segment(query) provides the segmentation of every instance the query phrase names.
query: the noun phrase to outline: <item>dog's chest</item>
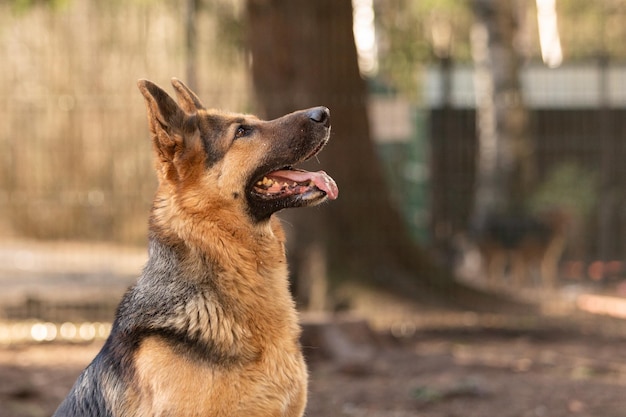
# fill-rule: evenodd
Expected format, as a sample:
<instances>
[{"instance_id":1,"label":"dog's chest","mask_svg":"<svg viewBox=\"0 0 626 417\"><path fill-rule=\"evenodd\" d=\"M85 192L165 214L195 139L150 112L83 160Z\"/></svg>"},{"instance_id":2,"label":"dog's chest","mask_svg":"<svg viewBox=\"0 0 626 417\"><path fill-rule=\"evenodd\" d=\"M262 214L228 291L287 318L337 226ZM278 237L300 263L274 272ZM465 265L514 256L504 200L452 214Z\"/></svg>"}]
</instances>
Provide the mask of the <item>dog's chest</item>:
<instances>
[{"instance_id":1,"label":"dog's chest","mask_svg":"<svg viewBox=\"0 0 626 417\"><path fill-rule=\"evenodd\" d=\"M177 354L164 342L156 337L145 340L135 356L135 363L138 389L131 403L135 403L136 415L168 416L173 415L182 417L193 416L236 417L273 416L298 417L302 414L306 400L306 369L301 355L296 348L280 351L271 348L257 361L245 364L226 366L215 365L199 362Z\"/></svg>"}]
</instances>

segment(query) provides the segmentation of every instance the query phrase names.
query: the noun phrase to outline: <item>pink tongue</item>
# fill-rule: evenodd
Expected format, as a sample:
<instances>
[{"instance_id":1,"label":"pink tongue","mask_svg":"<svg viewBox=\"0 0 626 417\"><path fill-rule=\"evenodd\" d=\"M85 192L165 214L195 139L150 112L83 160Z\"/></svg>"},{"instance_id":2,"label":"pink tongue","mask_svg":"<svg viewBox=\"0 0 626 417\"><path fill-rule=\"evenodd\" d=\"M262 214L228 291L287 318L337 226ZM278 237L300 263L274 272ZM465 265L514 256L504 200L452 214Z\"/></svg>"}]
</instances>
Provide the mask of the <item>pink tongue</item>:
<instances>
[{"instance_id":1,"label":"pink tongue","mask_svg":"<svg viewBox=\"0 0 626 417\"><path fill-rule=\"evenodd\" d=\"M323 171L313 172L298 170L279 170L271 173L268 177L275 178L286 179L294 182L303 183L310 181L312 181L315 186L326 193L329 199L333 200L337 198L338 194L338 188L334 180L327 174Z\"/></svg>"}]
</instances>

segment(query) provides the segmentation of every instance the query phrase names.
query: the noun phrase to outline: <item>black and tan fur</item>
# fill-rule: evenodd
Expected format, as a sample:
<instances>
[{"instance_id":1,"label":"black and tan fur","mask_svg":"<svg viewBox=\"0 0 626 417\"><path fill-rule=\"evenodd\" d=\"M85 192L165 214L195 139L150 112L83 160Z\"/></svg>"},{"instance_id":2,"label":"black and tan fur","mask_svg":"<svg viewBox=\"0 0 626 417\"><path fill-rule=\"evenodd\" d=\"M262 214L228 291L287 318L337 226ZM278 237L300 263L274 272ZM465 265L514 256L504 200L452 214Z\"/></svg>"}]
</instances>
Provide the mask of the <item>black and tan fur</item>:
<instances>
[{"instance_id":1,"label":"black and tan fur","mask_svg":"<svg viewBox=\"0 0 626 417\"><path fill-rule=\"evenodd\" d=\"M331 184L321 188L310 182L272 193L258 187L264 176L312 157L324 146L330 134L329 112L322 107L295 112L271 121L263 121L253 116L206 110L194 93L178 80L172 79L179 103L155 85L143 80L137 84L146 101L159 183L149 222L149 258L137 284L126 293L119 306L111 333L99 354L80 376L68 396L56 411L55 416L134 416L209 417L301 416L306 404L307 374L300 348L298 319L288 288L283 229L273 213L284 208L310 206L336 196L336 185L324 173L318 174Z\"/></svg>"},{"instance_id":2,"label":"black and tan fur","mask_svg":"<svg viewBox=\"0 0 626 417\"><path fill-rule=\"evenodd\" d=\"M489 218L478 239L479 248L481 253L489 286L496 287L502 284L507 269L510 273L510 286L517 289L528 286L536 276L539 280L539 288L547 290L555 288L558 277L558 266L565 248L569 217L564 210L552 209L533 215L526 214L493 216Z\"/></svg>"}]
</instances>

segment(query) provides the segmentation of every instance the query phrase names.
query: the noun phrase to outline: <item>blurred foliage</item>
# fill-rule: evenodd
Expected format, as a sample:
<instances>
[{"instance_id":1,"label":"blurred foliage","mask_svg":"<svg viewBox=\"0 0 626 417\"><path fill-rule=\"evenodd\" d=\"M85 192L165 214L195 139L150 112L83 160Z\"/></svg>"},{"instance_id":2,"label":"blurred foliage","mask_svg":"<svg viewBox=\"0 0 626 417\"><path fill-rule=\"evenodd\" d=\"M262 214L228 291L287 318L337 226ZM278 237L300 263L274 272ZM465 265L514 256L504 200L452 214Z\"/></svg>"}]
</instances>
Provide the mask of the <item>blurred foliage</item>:
<instances>
[{"instance_id":1,"label":"blurred foliage","mask_svg":"<svg viewBox=\"0 0 626 417\"><path fill-rule=\"evenodd\" d=\"M210 14L214 15L217 24L216 35L223 47L219 49L217 59L224 61L233 62L239 55L240 51L245 50L246 44L246 40L244 8L244 0L197 0L201 11L205 11Z\"/></svg>"},{"instance_id":2,"label":"blurred foliage","mask_svg":"<svg viewBox=\"0 0 626 417\"><path fill-rule=\"evenodd\" d=\"M167 0L166 2L173 3L183 9L189 1L197 1L198 13L208 13L216 18L217 26L217 34L225 48L219 49L221 59L229 59L245 48L245 36L243 11L245 0ZM52 10L61 10L69 5L74 0L0 0L0 4L4 3L10 5L13 12L20 14L26 13L35 7L42 6L48 7ZM112 8L119 7L121 11L129 0L109 0L101 2L96 2L96 6L104 6ZM161 0L134 0L135 3L147 5L154 3L166 3Z\"/></svg>"},{"instance_id":3,"label":"blurred foliage","mask_svg":"<svg viewBox=\"0 0 626 417\"><path fill-rule=\"evenodd\" d=\"M593 58L606 56L616 60L622 60L626 58L626 24L626 0L600 0L596 1L580 0L560 0L556 4L559 21L559 29L566 59L575 60L585 60Z\"/></svg>"},{"instance_id":4,"label":"blurred foliage","mask_svg":"<svg viewBox=\"0 0 626 417\"><path fill-rule=\"evenodd\" d=\"M422 66L434 64L444 57L458 63L471 63L471 53L469 41L473 18L470 1L442 0L380 0L375 2L379 42L380 66L379 80L391 86L393 90L411 95L418 89L419 71ZM599 57L621 60L626 59L626 24L626 0L560 0L556 3L559 29L565 56L565 63L584 60L594 60ZM528 60L541 60L537 29L537 14L535 1L519 2L525 9L520 10L522 24L520 37L522 52ZM444 38L448 35L447 46L435 43L436 34Z\"/></svg>"},{"instance_id":5,"label":"blurred foliage","mask_svg":"<svg viewBox=\"0 0 626 417\"><path fill-rule=\"evenodd\" d=\"M418 90L418 71L423 64L432 63L440 54L448 54L456 59L469 60L469 31L471 15L466 3L452 0L428 0L416 2L411 0L389 0L376 2L377 28L379 32L380 77L383 82L410 96ZM448 51L436 50L433 46L433 34L436 30L449 32L449 43L446 47Z\"/></svg>"},{"instance_id":6,"label":"blurred foliage","mask_svg":"<svg viewBox=\"0 0 626 417\"><path fill-rule=\"evenodd\" d=\"M540 212L554 208L564 208L570 213L580 218L586 218L594 208L595 204L598 199L597 175L573 162L565 162L555 166L548 174L546 178L539 186L534 194L531 198L529 203L531 212Z\"/></svg>"},{"instance_id":7,"label":"blurred foliage","mask_svg":"<svg viewBox=\"0 0 626 417\"><path fill-rule=\"evenodd\" d=\"M460 63L471 62L469 34L473 20L470 1L446 0L376 0L375 4L379 45L380 62L377 83L381 83L408 96L414 96L419 87L419 71L425 65L432 64L445 57ZM557 4L559 30L567 62L607 57L618 60L626 59L626 27L623 23L626 18L626 0L559 0ZM218 37L225 47L219 49L219 59L232 61L245 47L245 0L197 0L200 10L216 17ZM524 52L529 59L539 59L540 54L537 37L536 9L534 0L520 3L526 8L523 38L526 45ZM14 12L23 13L35 6L45 5L54 10L62 9L73 0L0 0L11 5ZM113 0L105 3L113 3L123 7L127 2ZM148 4L156 0L135 0L135 2ZM184 6L184 1L177 1L178 6Z\"/></svg>"},{"instance_id":8,"label":"blurred foliage","mask_svg":"<svg viewBox=\"0 0 626 417\"><path fill-rule=\"evenodd\" d=\"M69 4L72 0L5 0L0 2L5 2L10 4L13 11L18 14L20 13L24 13L31 9L32 7L40 5L49 7L50 9L55 10L61 9Z\"/></svg>"}]
</instances>

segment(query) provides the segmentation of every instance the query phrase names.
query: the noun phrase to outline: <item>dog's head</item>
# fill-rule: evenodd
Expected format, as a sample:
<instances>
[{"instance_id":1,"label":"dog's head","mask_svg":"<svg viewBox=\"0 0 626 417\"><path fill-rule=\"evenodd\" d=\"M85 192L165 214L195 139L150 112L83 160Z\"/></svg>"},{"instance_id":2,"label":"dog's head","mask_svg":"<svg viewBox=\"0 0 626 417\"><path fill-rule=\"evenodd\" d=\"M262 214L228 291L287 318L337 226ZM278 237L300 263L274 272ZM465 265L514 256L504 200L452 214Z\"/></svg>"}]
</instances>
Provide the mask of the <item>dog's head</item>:
<instances>
[{"instance_id":1,"label":"dog's head","mask_svg":"<svg viewBox=\"0 0 626 417\"><path fill-rule=\"evenodd\" d=\"M322 171L312 172L294 169L293 166L316 155L328 141L330 132L330 114L326 107L317 107L292 113L271 121L264 121L250 115L229 113L206 109L196 95L179 80L173 79L172 83L178 96L178 103L159 87L147 80L140 80L137 84L147 103L149 126L156 155L156 167L162 192L156 199L175 198L177 210L192 211L200 216L208 210L242 210L255 222L265 221L274 213L285 208L311 206L337 197L338 189L332 178Z\"/></svg>"}]
</instances>

